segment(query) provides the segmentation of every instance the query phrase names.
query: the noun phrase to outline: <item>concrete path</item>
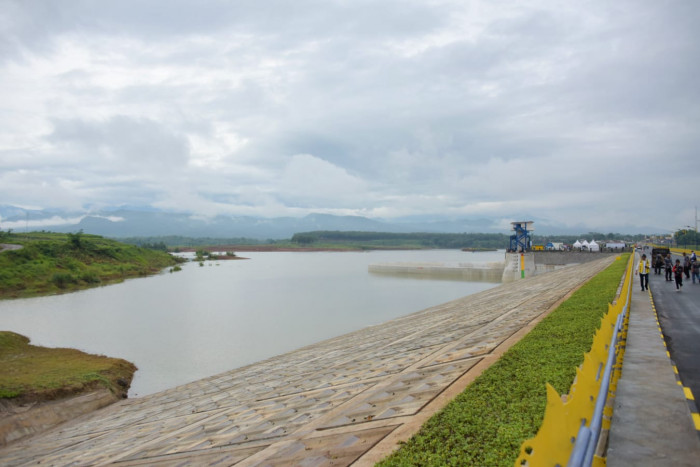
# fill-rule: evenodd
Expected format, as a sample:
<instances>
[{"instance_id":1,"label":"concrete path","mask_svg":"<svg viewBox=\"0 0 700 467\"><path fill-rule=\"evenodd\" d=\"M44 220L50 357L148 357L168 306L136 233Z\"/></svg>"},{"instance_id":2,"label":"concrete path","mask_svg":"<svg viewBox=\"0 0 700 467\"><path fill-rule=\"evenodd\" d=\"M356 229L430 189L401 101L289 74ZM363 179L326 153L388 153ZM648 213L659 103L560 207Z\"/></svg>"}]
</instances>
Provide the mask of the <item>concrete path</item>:
<instances>
[{"instance_id":1,"label":"concrete path","mask_svg":"<svg viewBox=\"0 0 700 467\"><path fill-rule=\"evenodd\" d=\"M443 406L566 296L615 260L611 257L567 268L504 285L375 326L370 327L261 362L146 397L127 400L59 426L25 441L20 441L0 451L2 465L96 465L114 463L121 465L198 465L279 466L283 465L318 466L371 465L396 448L398 442L409 438L423 422Z\"/></svg>"},{"instance_id":2,"label":"concrete path","mask_svg":"<svg viewBox=\"0 0 700 467\"><path fill-rule=\"evenodd\" d=\"M653 296L658 287L667 287L661 276L650 281L650 293L640 291L638 281L634 281L627 342L621 376L617 388L608 445L607 462L608 467L627 466L700 466L700 437L695 426L699 421L693 420L686 396L681 385L677 381L672 362L667 352L653 305Z\"/></svg>"}]
</instances>

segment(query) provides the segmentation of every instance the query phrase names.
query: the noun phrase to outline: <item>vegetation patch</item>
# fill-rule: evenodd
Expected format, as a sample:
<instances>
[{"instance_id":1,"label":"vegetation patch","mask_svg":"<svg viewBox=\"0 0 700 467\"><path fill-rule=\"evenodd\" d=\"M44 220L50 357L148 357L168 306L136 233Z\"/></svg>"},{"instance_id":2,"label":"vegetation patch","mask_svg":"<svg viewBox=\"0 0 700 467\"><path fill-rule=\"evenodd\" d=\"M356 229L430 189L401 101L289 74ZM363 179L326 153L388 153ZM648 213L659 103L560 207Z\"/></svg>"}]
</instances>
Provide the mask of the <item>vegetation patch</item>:
<instances>
[{"instance_id":1,"label":"vegetation patch","mask_svg":"<svg viewBox=\"0 0 700 467\"><path fill-rule=\"evenodd\" d=\"M75 349L61 348L49 348L31 345L29 338L9 331L0 331L0 398L13 400L21 403L52 400L88 391L98 387L104 387L125 398L136 368L130 361L88 354Z\"/></svg>"},{"instance_id":2,"label":"vegetation patch","mask_svg":"<svg viewBox=\"0 0 700 467\"><path fill-rule=\"evenodd\" d=\"M155 273L167 267L178 263L179 259L165 252L125 244L98 236L85 234L81 232L65 234L42 232L18 234L3 233L3 242L21 245L23 248L0 253L0 298L29 297L77 290Z\"/></svg>"},{"instance_id":3,"label":"vegetation patch","mask_svg":"<svg viewBox=\"0 0 700 467\"><path fill-rule=\"evenodd\" d=\"M443 409L429 420L420 431L397 451L377 465L385 466L513 466L523 441L534 436L541 425L546 404L545 383L549 382L560 394L567 393L575 377L575 368L583 362L584 353L590 350L595 332L615 295L626 266L628 255L623 255L623 260L619 260L592 279L564 302Z\"/></svg>"}]
</instances>

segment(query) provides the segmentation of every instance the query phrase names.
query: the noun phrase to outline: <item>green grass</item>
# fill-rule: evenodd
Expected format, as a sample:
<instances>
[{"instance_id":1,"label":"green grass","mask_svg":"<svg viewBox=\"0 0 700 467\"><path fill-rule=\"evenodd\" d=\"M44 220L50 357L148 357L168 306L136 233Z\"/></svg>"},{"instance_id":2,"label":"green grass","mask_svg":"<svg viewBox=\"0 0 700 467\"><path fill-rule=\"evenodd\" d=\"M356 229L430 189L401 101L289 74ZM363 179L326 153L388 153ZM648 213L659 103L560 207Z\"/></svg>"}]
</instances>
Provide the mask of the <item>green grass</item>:
<instances>
[{"instance_id":1,"label":"green grass","mask_svg":"<svg viewBox=\"0 0 700 467\"><path fill-rule=\"evenodd\" d=\"M384 467L396 466L513 466L523 441L534 436L541 424L546 403L545 383L549 381L560 394L568 392L575 376L575 368L582 363L584 353L590 350L594 334L614 297L627 264L628 254L588 282L535 327L528 335L515 345L442 410L430 419L421 430L397 451L377 465Z\"/></svg>"},{"instance_id":2,"label":"green grass","mask_svg":"<svg viewBox=\"0 0 700 467\"><path fill-rule=\"evenodd\" d=\"M136 368L132 363L123 360L88 354L75 349L57 348L48 348L31 345L27 337L8 331L0 331L0 398L13 399L21 401L51 400L82 392L100 386L106 387L116 394L126 394Z\"/></svg>"},{"instance_id":3,"label":"green grass","mask_svg":"<svg viewBox=\"0 0 700 467\"><path fill-rule=\"evenodd\" d=\"M62 234L41 232L36 233L4 235L3 242L23 245L23 249L1 252L0 257L0 298L27 297L65 292L123 280L127 278L143 276L157 272L166 267L176 264L178 260L165 252L145 249L92 235L82 234Z\"/></svg>"}]
</instances>

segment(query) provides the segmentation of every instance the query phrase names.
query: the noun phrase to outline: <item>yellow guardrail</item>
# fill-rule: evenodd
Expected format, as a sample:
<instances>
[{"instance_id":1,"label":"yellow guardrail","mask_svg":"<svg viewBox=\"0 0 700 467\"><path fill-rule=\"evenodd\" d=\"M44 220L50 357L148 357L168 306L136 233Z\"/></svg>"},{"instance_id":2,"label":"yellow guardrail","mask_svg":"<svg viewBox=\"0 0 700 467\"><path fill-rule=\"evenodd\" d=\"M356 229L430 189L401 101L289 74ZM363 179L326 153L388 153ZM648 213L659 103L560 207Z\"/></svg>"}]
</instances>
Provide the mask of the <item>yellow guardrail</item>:
<instances>
[{"instance_id":1,"label":"yellow guardrail","mask_svg":"<svg viewBox=\"0 0 700 467\"><path fill-rule=\"evenodd\" d=\"M576 378L567 395L561 397L550 384L546 384L547 402L543 422L536 436L522 443L519 455L515 463L515 467L565 466L569 461L581 428L591 423L599 394L609 360L609 352L613 334L617 332L619 314L625 309L633 274L634 262L634 255L630 255L620 296L615 304L609 304L608 311L602 319L600 327L595 334L591 350L584 355L584 362L576 369ZM627 325L625 321L615 349L616 353L611 370L607 401L603 414L602 429L608 430L612 413L611 398L614 394L621 370L626 339ZM593 455L592 466L605 466L605 458Z\"/></svg>"},{"instance_id":2,"label":"yellow guardrail","mask_svg":"<svg viewBox=\"0 0 700 467\"><path fill-rule=\"evenodd\" d=\"M687 253L685 254L690 255L693 251L697 251L687 248L678 248L674 247L669 249L672 253L679 255L682 255L683 253Z\"/></svg>"},{"instance_id":3,"label":"yellow guardrail","mask_svg":"<svg viewBox=\"0 0 700 467\"><path fill-rule=\"evenodd\" d=\"M696 252L700 251L700 247L697 245L690 245L683 248L677 246L673 247L668 245L656 244L649 245L653 248L669 248L669 251L674 254L681 255L685 252L685 253L689 255L694 251Z\"/></svg>"}]
</instances>

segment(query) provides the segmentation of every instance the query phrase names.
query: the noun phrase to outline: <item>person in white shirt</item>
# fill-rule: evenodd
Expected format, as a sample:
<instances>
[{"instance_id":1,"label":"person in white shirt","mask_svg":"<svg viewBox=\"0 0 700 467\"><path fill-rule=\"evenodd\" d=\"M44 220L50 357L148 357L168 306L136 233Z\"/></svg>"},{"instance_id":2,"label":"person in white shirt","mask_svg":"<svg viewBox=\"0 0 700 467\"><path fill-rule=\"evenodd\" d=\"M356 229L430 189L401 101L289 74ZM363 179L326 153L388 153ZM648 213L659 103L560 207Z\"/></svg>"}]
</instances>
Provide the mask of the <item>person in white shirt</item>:
<instances>
[{"instance_id":1,"label":"person in white shirt","mask_svg":"<svg viewBox=\"0 0 700 467\"><path fill-rule=\"evenodd\" d=\"M640 276L641 291L648 290L648 278L650 270L650 263L645 254L642 254L638 269L635 273Z\"/></svg>"}]
</instances>

